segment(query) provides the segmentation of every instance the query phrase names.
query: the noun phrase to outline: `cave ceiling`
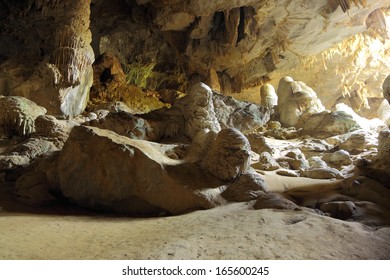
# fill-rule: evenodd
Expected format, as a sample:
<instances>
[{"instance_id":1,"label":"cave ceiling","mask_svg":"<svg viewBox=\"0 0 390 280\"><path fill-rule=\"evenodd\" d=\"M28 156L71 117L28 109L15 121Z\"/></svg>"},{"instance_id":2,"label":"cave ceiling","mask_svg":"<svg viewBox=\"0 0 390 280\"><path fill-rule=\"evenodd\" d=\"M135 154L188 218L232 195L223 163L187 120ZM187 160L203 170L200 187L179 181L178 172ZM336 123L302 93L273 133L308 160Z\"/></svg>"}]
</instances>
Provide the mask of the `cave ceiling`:
<instances>
[{"instance_id":1,"label":"cave ceiling","mask_svg":"<svg viewBox=\"0 0 390 280\"><path fill-rule=\"evenodd\" d=\"M90 29L92 33L92 47L96 57L107 51L113 52L123 66L138 64L148 65L152 63L155 68L170 75L180 77L173 81L155 82L152 89L171 88L184 91L182 84L203 81L213 88L226 94L243 93L264 83L270 81L276 84L281 75L290 72L301 71L304 59L318 55L359 34L369 34L382 42L384 47L388 47L389 35L388 19L390 0L329 0L325 1L293 0L234 0L230 1L220 0L116 0L112 1L100 0L91 0L90 21ZM0 61L3 62L12 57L42 60L53 52L55 43L52 39L54 30L64 23L64 9L52 9L61 2L55 1L22 0L16 1L0 0L0 28L1 32L0 53ZM384 67L389 66L388 58L377 63ZM381 75L373 77L375 81L385 79L385 72ZM369 83L368 78L363 76L361 83ZM337 95L347 94L340 88ZM351 90L360 92L362 88L355 89L350 85ZM348 78L343 76L339 84ZM346 55L356 51L352 49ZM314 79L305 82L314 83Z\"/></svg>"}]
</instances>

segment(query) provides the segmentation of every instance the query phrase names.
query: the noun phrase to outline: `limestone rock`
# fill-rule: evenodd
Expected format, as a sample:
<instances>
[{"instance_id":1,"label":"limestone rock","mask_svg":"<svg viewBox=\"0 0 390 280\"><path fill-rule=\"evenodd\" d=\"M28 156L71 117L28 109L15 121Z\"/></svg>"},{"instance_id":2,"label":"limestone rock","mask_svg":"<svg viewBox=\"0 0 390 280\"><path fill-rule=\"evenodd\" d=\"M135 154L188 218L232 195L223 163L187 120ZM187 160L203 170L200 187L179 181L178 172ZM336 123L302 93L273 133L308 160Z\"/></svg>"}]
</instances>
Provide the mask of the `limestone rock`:
<instances>
[{"instance_id":1,"label":"limestone rock","mask_svg":"<svg viewBox=\"0 0 390 280\"><path fill-rule=\"evenodd\" d=\"M204 160L204 156L208 154L212 146L216 139L217 135L215 132L211 131L206 132L204 131L200 131L196 136L189 146L185 155L185 160L189 162L196 163L200 163Z\"/></svg>"},{"instance_id":2,"label":"limestone rock","mask_svg":"<svg viewBox=\"0 0 390 280\"><path fill-rule=\"evenodd\" d=\"M253 207L257 210L262 209L274 209L293 210L299 210L299 206L285 196L285 195L277 193L268 193L259 197Z\"/></svg>"},{"instance_id":3,"label":"limestone rock","mask_svg":"<svg viewBox=\"0 0 390 280\"><path fill-rule=\"evenodd\" d=\"M283 157L281 157L277 159L277 162L286 161L289 163L290 167L291 168L295 170L304 170L309 168L309 164L305 157L305 155L298 149L290 151Z\"/></svg>"},{"instance_id":4,"label":"limestone rock","mask_svg":"<svg viewBox=\"0 0 390 280\"><path fill-rule=\"evenodd\" d=\"M388 188L390 188L390 164L389 160L390 140L390 131L387 129L380 132L378 138L378 155L370 161L364 159L364 158L357 162L356 165L360 175L369 177L383 184Z\"/></svg>"},{"instance_id":5,"label":"limestone rock","mask_svg":"<svg viewBox=\"0 0 390 280\"><path fill-rule=\"evenodd\" d=\"M40 206L56 200L54 196L49 193L50 186L43 171L27 173L18 178L15 188L15 194L17 199L22 202L26 204Z\"/></svg>"},{"instance_id":6,"label":"limestone rock","mask_svg":"<svg viewBox=\"0 0 390 280\"><path fill-rule=\"evenodd\" d=\"M264 152L267 152L271 154L274 152L272 148L267 144L265 137L259 134L253 133L246 135L247 139L249 140L252 151L256 152L256 153L260 154Z\"/></svg>"},{"instance_id":7,"label":"limestone rock","mask_svg":"<svg viewBox=\"0 0 390 280\"><path fill-rule=\"evenodd\" d=\"M351 115L343 111L333 111L335 112L323 111L325 112L310 115L310 117L300 119L300 122L297 126L302 128L303 133L311 136L321 138L325 138L336 135L344 134L361 128Z\"/></svg>"},{"instance_id":8,"label":"limestone rock","mask_svg":"<svg viewBox=\"0 0 390 280\"><path fill-rule=\"evenodd\" d=\"M301 171L301 174L302 176L314 179L330 179L335 178L339 179L344 178L340 171L336 170L338 169L327 167L329 168L324 167L326 168L313 168L306 170Z\"/></svg>"},{"instance_id":9,"label":"limestone rock","mask_svg":"<svg viewBox=\"0 0 390 280\"><path fill-rule=\"evenodd\" d=\"M229 96L222 95L218 93L214 92L213 96L213 100L216 116L222 128L226 128L233 127L243 132L252 131L258 128L262 127L269 121L270 117L270 111L266 107L257 105L253 103L243 101L239 101Z\"/></svg>"},{"instance_id":10,"label":"limestone rock","mask_svg":"<svg viewBox=\"0 0 390 280\"><path fill-rule=\"evenodd\" d=\"M340 143L340 148L350 152L350 153L355 154L361 153L369 148L367 136L365 132L363 131L358 131L353 133L348 137L348 138Z\"/></svg>"},{"instance_id":11,"label":"limestone rock","mask_svg":"<svg viewBox=\"0 0 390 280\"><path fill-rule=\"evenodd\" d=\"M362 176L358 176L345 181L342 187L342 192L346 195L353 197L362 201L369 201L377 204L388 209L390 208L390 190L385 186L379 182L372 179L368 177Z\"/></svg>"},{"instance_id":12,"label":"limestone rock","mask_svg":"<svg viewBox=\"0 0 390 280\"><path fill-rule=\"evenodd\" d=\"M134 139L138 139L145 140L154 141L158 140L158 132L156 133L151 125L148 121L141 118L128 113L123 111L116 113L110 113L103 118L93 120L85 124L92 126L113 131L118 134Z\"/></svg>"},{"instance_id":13,"label":"limestone rock","mask_svg":"<svg viewBox=\"0 0 390 280\"><path fill-rule=\"evenodd\" d=\"M220 195L228 201L239 202L245 202L253 200L264 194L267 190L267 186L265 182L260 175L254 172L245 172L236 179L233 183L229 184L227 189Z\"/></svg>"},{"instance_id":14,"label":"limestone rock","mask_svg":"<svg viewBox=\"0 0 390 280\"><path fill-rule=\"evenodd\" d=\"M274 105L275 107L278 103L278 97L273 86L270 84L266 83L260 87L260 96L261 100L260 104L265 107L266 107L272 112Z\"/></svg>"},{"instance_id":15,"label":"limestone rock","mask_svg":"<svg viewBox=\"0 0 390 280\"><path fill-rule=\"evenodd\" d=\"M343 150L339 150L333 153L326 153L324 154L322 159L334 167L339 168L344 165L348 165L352 164L351 156L350 155L347 151Z\"/></svg>"},{"instance_id":16,"label":"limestone rock","mask_svg":"<svg viewBox=\"0 0 390 280\"><path fill-rule=\"evenodd\" d=\"M35 120L38 116L46 114L46 109L25 98L21 97L13 96L6 97L4 96L0 96L0 135L10 136L14 135L18 135L22 137L27 137L35 131Z\"/></svg>"},{"instance_id":17,"label":"limestone rock","mask_svg":"<svg viewBox=\"0 0 390 280\"><path fill-rule=\"evenodd\" d=\"M281 129L281 125L280 122L276 121L272 121L272 120L267 123L267 128L271 130L274 129Z\"/></svg>"},{"instance_id":18,"label":"limestone rock","mask_svg":"<svg viewBox=\"0 0 390 280\"><path fill-rule=\"evenodd\" d=\"M384 81L382 86L383 92L383 96L388 102L390 105L390 75L388 75Z\"/></svg>"},{"instance_id":19,"label":"limestone rock","mask_svg":"<svg viewBox=\"0 0 390 280\"><path fill-rule=\"evenodd\" d=\"M377 114L378 118L382 120L389 128L390 124L390 104L387 100L383 100L379 106L378 105Z\"/></svg>"},{"instance_id":20,"label":"limestone rock","mask_svg":"<svg viewBox=\"0 0 390 280\"><path fill-rule=\"evenodd\" d=\"M14 169L19 167L23 167L28 165L36 158L40 156L45 155L58 150L54 143L48 140L41 137L33 137L35 138L30 138L17 143L9 147L4 151L1 152L0 157L0 170L7 169Z\"/></svg>"},{"instance_id":21,"label":"limestone rock","mask_svg":"<svg viewBox=\"0 0 390 280\"><path fill-rule=\"evenodd\" d=\"M212 98L213 93L211 89L206 85L202 83L198 83L191 87L187 96L180 99L175 103L175 107L179 108L182 112L185 120L185 132L186 136L193 140L198 132L202 130L209 130L219 132L221 128L216 116L214 109L214 104Z\"/></svg>"},{"instance_id":22,"label":"limestone rock","mask_svg":"<svg viewBox=\"0 0 390 280\"><path fill-rule=\"evenodd\" d=\"M266 131L265 135L268 137L272 137L276 139L286 140L298 138L300 135L299 131L297 131L295 127L285 128L281 127L283 128L270 128L270 129Z\"/></svg>"},{"instance_id":23,"label":"limestone rock","mask_svg":"<svg viewBox=\"0 0 390 280\"><path fill-rule=\"evenodd\" d=\"M320 205L320 210L326 213L329 213L331 217L343 220L353 219L352 218L357 215L357 209L355 205L352 201L334 201L332 202L324 203Z\"/></svg>"},{"instance_id":24,"label":"limestone rock","mask_svg":"<svg viewBox=\"0 0 390 280\"><path fill-rule=\"evenodd\" d=\"M281 124L287 127L296 126L299 122L301 116L307 117L313 114L319 113L325 110L320 101L317 97L316 93L312 89L302 82L294 81L291 77L285 76L279 81L278 90L277 90L279 101L277 109L279 117Z\"/></svg>"},{"instance_id":25,"label":"limestone rock","mask_svg":"<svg viewBox=\"0 0 390 280\"><path fill-rule=\"evenodd\" d=\"M308 158L308 163L309 161L310 168L326 168L328 167L327 163L323 160L322 159L322 158L318 156L315 156Z\"/></svg>"},{"instance_id":26,"label":"limestone rock","mask_svg":"<svg viewBox=\"0 0 390 280\"><path fill-rule=\"evenodd\" d=\"M177 214L196 209L205 209L217 205L218 186L222 183L216 178L209 175L195 165L172 159L166 156L160 149L160 144L127 138L106 130L92 127L78 126L73 129L60 155L58 162L59 181L63 195L81 206L97 210L108 211L131 214L158 214L164 211Z\"/></svg>"},{"instance_id":27,"label":"limestone rock","mask_svg":"<svg viewBox=\"0 0 390 280\"><path fill-rule=\"evenodd\" d=\"M302 144L298 146L300 147L299 148L306 157L309 158L315 156L322 156L323 153L330 152L334 147L334 145L329 142L322 139L304 139Z\"/></svg>"},{"instance_id":28,"label":"limestone rock","mask_svg":"<svg viewBox=\"0 0 390 280\"><path fill-rule=\"evenodd\" d=\"M98 85L101 82L109 83L110 82L123 83L127 82L121 65L119 61L112 53L108 51L100 55L94 62L93 67L94 85Z\"/></svg>"},{"instance_id":29,"label":"limestone rock","mask_svg":"<svg viewBox=\"0 0 390 280\"><path fill-rule=\"evenodd\" d=\"M223 180L228 181L232 180L249 169L250 165L250 145L248 140L239 130L232 128L220 130L215 140L212 144L208 152L205 156L201 164L203 168L215 176Z\"/></svg>"},{"instance_id":30,"label":"limestone rock","mask_svg":"<svg viewBox=\"0 0 390 280\"><path fill-rule=\"evenodd\" d=\"M390 130L384 130L380 132L378 138L378 159L385 165L390 165Z\"/></svg>"},{"instance_id":31,"label":"limestone rock","mask_svg":"<svg viewBox=\"0 0 390 280\"><path fill-rule=\"evenodd\" d=\"M253 168L267 171L271 171L279 169L280 167L279 165L269 152L262 152L259 156L259 162L256 163L252 165Z\"/></svg>"},{"instance_id":32,"label":"limestone rock","mask_svg":"<svg viewBox=\"0 0 390 280\"><path fill-rule=\"evenodd\" d=\"M34 137L43 137L46 139L51 141L58 149L62 148L70 133L74 126L80 125L76 122L71 120L57 120L54 116L46 115L41 115L36 118L35 122L36 132L34 133Z\"/></svg>"},{"instance_id":33,"label":"limestone rock","mask_svg":"<svg viewBox=\"0 0 390 280\"><path fill-rule=\"evenodd\" d=\"M300 175L297 171L286 169L280 169L276 171L276 174L283 176L292 177L300 177Z\"/></svg>"},{"instance_id":34,"label":"limestone rock","mask_svg":"<svg viewBox=\"0 0 390 280\"><path fill-rule=\"evenodd\" d=\"M58 173L58 158L59 152L55 152L47 156L36 160L28 167L26 172L16 180L15 191L15 195L18 200L29 205L40 206L45 205L57 199L57 196L61 196Z\"/></svg>"}]
</instances>

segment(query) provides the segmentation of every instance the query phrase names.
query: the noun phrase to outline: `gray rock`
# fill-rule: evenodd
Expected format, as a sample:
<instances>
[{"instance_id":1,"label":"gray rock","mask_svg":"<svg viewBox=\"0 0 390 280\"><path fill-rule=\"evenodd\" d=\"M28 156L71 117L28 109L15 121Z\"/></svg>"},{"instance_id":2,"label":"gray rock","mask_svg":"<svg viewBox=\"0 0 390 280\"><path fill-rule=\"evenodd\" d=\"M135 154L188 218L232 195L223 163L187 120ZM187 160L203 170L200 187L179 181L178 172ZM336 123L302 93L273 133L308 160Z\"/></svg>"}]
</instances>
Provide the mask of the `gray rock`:
<instances>
[{"instance_id":1,"label":"gray rock","mask_svg":"<svg viewBox=\"0 0 390 280\"><path fill-rule=\"evenodd\" d=\"M244 101L239 101L229 96L224 95L214 92L213 96L213 100L216 116L222 128L226 128L233 127L243 132L252 131L256 129L264 126L270 119L270 112L268 108L248 102Z\"/></svg>"},{"instance_id":2,"label":"gray rock","mask_svg":"<svg viewBox=\"0 0 390 280\"><path fill-rule=\"evenodd\" d=\"M328 167L327 163L318 156L312 156L314 157L310 157L308 160L311 169L312 168L326 168Z\"/></svg>"},{"instance_id":3,"label":"gray rock","mask_svg":"<svg viewBox=\"0 0 390 280\"><path fill-rule=\"evenodd\" d=\"M277 169L276 174L283 176L292 177L299 177L300 175L299 173L293 170L283 169L279 170L278 171Z\"/></svg>"},{"instance_id":4,"label":"gray rock","mask_svg":"<svg viewBox=\"0 0 390 280\"><path fill-rule=\"evenodd\" d=\"M299 124L297 124L297 128L302 128L302 134L308 135L319 138L325 138L333 136L347 133L361 128L353 116L344 111L341 110L332 112L326 111L319 113L313 114L305 118L301 118Z\"/></svg>"},{"instance_id":5,"label":"gray rock","mask_svg":"<svg viewBox=\"0 0 390 280\"><path fill-rule=\"evenodd\" d=\"M306 170L301 171L301 176L310 178L315 179L334 179L332 178L340 179L344 178L344 177L341 172L334 168L327 167L329 168L314 168Z\"/></svg>"},{"instance_id":6,"label":"gray rock","mask_svg":"<svg viewBox=\"0 0 390 280\"><path fill-rule=\"evenodd\" d=\"M339 168L342 166L348 165L352 164L352 161L350 155L347 151L343 150L339 150L333 153L327 153L323 155L322 159L327 162L330 166L334 167Z\"/></svg>"},{"instance_id":7,"label":"gray rock","mask_svg":"<svg viewBox=\"0 0 390 280\"><path fill-rule=\"evenodd\" d=\"M182 111L184 117L185 123L185 135L192 140L194 139L197 133L201 130L210 130L218 133L221 129L220 123L218 121L216 115L216 110L214 109L213 96L212 90L206 84L202 83L197 83L190 88L188 95L176 101L173 107L178 108Z\"/></svg>"},{"instance_id":8,"label":"gray rock","mask_svg":"<svg viewBox=\"0 0 390 280\"><path fill-rule=\"evenodd\" d=\"M340 148L345 150L351 153L352 154L357 154L367 150L368 146L366 133L363 131L359 131L354 133L353 133L344 141L339 144Z\"/></svg>"}]
</instances>

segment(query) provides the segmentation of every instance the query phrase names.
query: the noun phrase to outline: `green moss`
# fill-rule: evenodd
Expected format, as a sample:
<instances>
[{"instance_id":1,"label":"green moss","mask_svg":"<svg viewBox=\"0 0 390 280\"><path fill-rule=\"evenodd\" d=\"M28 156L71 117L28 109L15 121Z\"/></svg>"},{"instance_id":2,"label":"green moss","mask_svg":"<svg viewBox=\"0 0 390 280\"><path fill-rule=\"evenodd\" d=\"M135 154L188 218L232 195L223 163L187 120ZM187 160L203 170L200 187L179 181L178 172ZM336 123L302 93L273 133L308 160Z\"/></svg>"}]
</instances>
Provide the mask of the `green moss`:
<instances>
[{"instance_id":1,"label":"green moss","mask_svg":"<svg viewBox=\"0 0 390 280\"><path fill-rule=\"evenodd\" d=\"M126 77L126 84L133 85L141 89L145 90L149 90L153 91L163 89L172 89L182 91L184 91L186 84L186 78L184 74L177 68L170 71L165 72L155 71L156 64L152 63L145 64L135 63L125 65L124 70Z\"/></svg>"},{"instance_id":2,"label":"green moss","mask_svg":"<svg viewBox=\"0 0 390 280\"><path fill-rule=\"evenodd\" d=\"M126 80L126 84L133 85L134 85L142 89L149 89L153 90L156 88L150 89L152 88L149 88L148 80L152 77L154 76L153 69L155 65L151 63L151 64L142 65L138 63L134 63L127 65L124 70L125 70Z\"/></svg>"}]
</instances>

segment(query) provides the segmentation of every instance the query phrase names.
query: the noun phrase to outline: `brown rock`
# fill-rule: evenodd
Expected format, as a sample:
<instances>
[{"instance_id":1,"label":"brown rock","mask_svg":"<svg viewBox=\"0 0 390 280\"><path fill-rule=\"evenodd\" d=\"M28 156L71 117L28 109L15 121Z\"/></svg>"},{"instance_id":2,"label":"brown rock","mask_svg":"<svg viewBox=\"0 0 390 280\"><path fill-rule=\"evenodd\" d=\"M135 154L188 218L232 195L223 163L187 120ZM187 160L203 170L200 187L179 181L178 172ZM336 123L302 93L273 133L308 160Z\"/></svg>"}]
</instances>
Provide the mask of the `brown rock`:
<instances>
[{"instance_id":1,"label":"brown rock","mask_svg":"<svg viewBox=\"0 0 390 280\"><path fill-rule=\"evenodd\" d=\"M136 140L121 136L110 131L91 127L80 126L73 129L60 155L58 168L61 190L64 195L81 206L97 210L111 211L132 214L157 214L164 210L174 214L182 213L190 210L210 208L218 204L216 197L218 189L212 190L222 184L218 179L205 173L195 165L172 159L166 156L160 149L161 145L141 140Z\"/></svg>"},{"instance_id":2,"label":"brown rock","mask_svg":"<svg viewBox=\"0 0 390 280\"><path fill-rule=\"evenodd\" d=\"M285 196L285 195L277 193L268 193L259 197L253 207L257 210L262 209L274 209L293 210L298 210L299 206Z\"/></svg>"},{"instance_id":3,"label":"brown rock","mask_svg":"<svg viewBox=\"0 0 390 280\"><path fill-rule=\"evenodd\" d=\"M248 170L250 166L250 144L246 137L239 131L233 128L224 129L219 132L215 140L211 145L210 149L203 159L202 164L201 164L203 168L215 176L226 181L230 181Z\"/></svg>"},{"instance_id":4,"label":"brown rock","mask_svg":"<svg viewBox=\"0 0 390 280\"><path fill-rule=\"evenodd\" d=\"M257 198L267 192L267 186L265 182L260 175L254 172L246 172L237 178L234 182L229 185L225 191L220 195L228 201L239 202L246 202Z\"/></svg>"}]
</instances>

